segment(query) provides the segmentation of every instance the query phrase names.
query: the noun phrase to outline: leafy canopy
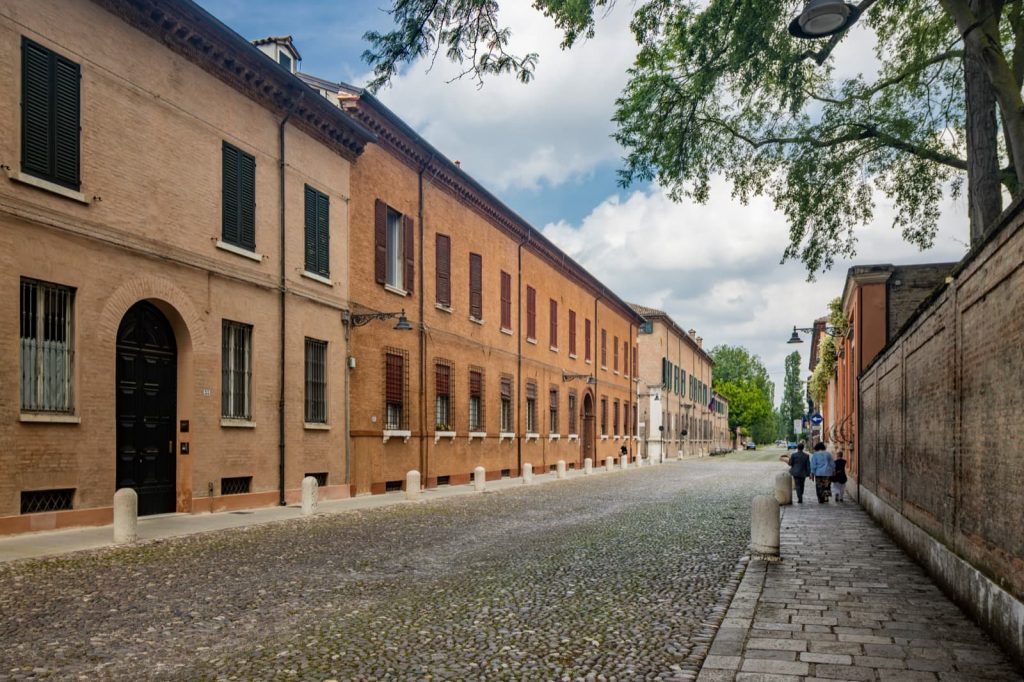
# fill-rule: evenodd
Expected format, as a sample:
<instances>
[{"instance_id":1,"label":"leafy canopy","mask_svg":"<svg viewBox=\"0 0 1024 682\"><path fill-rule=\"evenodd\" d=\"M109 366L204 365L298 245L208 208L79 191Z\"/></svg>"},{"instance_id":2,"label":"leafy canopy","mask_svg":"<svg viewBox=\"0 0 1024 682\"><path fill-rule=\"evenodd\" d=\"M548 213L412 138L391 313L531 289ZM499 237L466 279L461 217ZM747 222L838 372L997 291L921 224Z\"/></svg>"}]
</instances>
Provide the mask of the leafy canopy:
<instances>
[{"instance_id":1,"label":"leafy canopy","mask_svg":"<svg viewBox=\"0 0 1024 682\"><path fill-rule=\"evenodd\" d=\"M760 358L740 346L718 345L711 350L710 354L715 363L713 377L713 390L729 401L729 428L734 431L738 429L752 435L757 442L768 442L773 440L776 429L773 407L774 386Z\"/></svg>"}]
</instances>

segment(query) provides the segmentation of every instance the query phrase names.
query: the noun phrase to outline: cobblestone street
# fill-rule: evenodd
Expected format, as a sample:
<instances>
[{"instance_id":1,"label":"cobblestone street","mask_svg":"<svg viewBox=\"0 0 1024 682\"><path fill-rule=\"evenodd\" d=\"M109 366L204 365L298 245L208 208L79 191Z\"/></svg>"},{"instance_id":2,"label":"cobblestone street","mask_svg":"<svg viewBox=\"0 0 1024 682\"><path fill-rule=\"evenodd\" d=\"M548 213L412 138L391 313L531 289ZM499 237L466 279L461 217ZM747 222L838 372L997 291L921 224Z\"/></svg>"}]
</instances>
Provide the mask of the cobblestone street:
<instances>
[{"instance_id":1,"label":"cobblestone street","mask_svg":"<svg viewBox=\"0 0 1024 682\"><path fill-rule=\"evenodd\" d=\"M720 619L728 602L723 588L735 588L738 564L748 545L750 496L769 491L778 463L734 460L734 456L676 463L498 492L264 525L0 566L0 680L45 677L212 679L468 679L655 679L695 677L713 632L707 621Z\"/></svg>"}]
</instances>

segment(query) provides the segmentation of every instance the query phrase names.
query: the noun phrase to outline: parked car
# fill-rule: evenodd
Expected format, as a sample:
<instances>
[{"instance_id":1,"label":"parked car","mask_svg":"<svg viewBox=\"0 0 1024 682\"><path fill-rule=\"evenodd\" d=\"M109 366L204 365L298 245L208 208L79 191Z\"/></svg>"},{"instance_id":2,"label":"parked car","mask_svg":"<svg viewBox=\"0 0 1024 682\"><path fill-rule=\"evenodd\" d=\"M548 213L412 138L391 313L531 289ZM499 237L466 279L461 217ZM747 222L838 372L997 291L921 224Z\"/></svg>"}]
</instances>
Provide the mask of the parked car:
<instances>
[{"instance_id":1,"label":"parked car","mask_svg":"<svg viewBox=\"0 0 1024 682\"><path fill-rule=\"evenodd\" d=\"M797 443L792 441L789 441L786 446L788 450L795 450L797 447Z\"/></svg>"},{"instance_id":2,"label":"parked car","mask_svg":"<svg viewBox=\"0 0 1024 682\"><path fill-rule=\"evenodd\" d=\"M755 442L754 441L750 441L745 444L744 447L747 450L756 450L757 447Z\"/></svg>"}]
</instances>

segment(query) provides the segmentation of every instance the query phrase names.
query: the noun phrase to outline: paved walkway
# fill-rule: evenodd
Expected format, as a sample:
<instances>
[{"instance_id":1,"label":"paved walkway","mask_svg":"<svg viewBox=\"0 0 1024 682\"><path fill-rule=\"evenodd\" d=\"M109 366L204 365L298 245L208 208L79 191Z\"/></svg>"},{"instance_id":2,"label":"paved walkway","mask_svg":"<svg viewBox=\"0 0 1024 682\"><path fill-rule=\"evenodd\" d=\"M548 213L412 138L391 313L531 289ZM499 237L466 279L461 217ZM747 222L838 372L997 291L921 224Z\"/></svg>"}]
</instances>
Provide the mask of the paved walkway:
<instances>
[{"instance_id":1,"label":"paved walkway","mask_svg":"<svg viewBox=\"0 0 1024 682\"><path fill-rule=\"evenodd\" d=\"M697 681L794 682L801 680L885 680L913 681L1024 680L998 647L937 588L919 566L906 556L855 502L821 505L814 500L813 487L804 504L783 508L781 536L782 562L751 561L713 643Z\"/></svg>"}]
</instances>

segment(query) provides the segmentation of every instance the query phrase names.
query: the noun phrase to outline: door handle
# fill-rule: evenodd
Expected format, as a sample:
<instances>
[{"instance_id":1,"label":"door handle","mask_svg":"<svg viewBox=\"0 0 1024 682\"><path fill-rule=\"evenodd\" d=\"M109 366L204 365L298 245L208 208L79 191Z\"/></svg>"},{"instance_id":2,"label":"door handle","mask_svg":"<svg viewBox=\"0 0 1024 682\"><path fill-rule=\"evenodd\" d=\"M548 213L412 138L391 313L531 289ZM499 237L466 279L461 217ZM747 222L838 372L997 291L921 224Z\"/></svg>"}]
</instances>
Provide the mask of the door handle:
<instances>
[{"instance_id":1,"label":"door handle","mask_svg":"<svg viewBox=\"0 0 1024 682\"><path fill-rule=\"evenodd\" d=\"M169 454L174 454L173 440L169 440L168 443L168 450Z\"/></svg>"}]
</instances>

